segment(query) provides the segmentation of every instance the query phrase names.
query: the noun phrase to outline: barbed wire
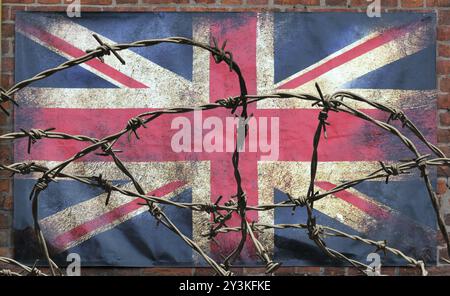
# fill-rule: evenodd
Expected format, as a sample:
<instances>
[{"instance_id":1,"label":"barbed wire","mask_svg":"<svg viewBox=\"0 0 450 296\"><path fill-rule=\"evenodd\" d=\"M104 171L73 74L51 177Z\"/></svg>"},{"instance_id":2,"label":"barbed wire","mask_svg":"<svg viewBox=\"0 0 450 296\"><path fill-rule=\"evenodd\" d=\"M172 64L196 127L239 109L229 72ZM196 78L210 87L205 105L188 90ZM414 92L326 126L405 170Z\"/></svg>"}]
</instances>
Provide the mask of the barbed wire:
<instances>
[{"instance_id":1,"label":"barbed wire","mask_svg":"<svg viewBox=\"0 0 450 296\"><path fill-rule=\"evenodd\" d=\"M8 89L1 88L0 108L8 116L9 112L2 104L9 101L16 106L20 106L13 97L16 92L39 80L44 79L56 73L97 58L104 62L103 56L113 54L123 65L127 62L118 54L122 50L138 47L148 47L164 43L171 43L196 47L209 51L216 63L225 63L238 78L240 90L239 96L225 98L199 106L160 109L143 113L129 119L121 130L100 139L84 135L74 135L58 131L54 128L24 130L0 135L0 140L15 140L28 138L27 152L30 153L33 144L42 139L53 139L85 142L90 144L72 156L52 167L48 167L32 162L21 162L10 164L0 164L0 170L11 172L11 177L17 174L33 174L39 176L30 194L34 227L38 242L47 261L51 275L63 275L61 271L51 258L44 235L41 231L38 218L39 196L50 184L60 178L69 179L100 188L107 194L105 205L109 203L113 191L127 196L140 198L151 216L178 236L210 265L216 274L224 276L233 274L230 270L246 244L250 241L254 246L259 257L266 266L266 273L271 274L282 264L274 262L268 249L258 239L257 233L270 229L283 229L292 228L307 231L309 238L326 254L332 258L346 262L366 274L376 270L372 267L348 257L326 245L326 237L333 236L352 240L375 247L377 251L388 252L403 259L409 264L419 269L423 276L427 274L424 262L405 255L402 251L387 245L387 241L376 241L350 234L316 223L316 218L313 213L314 202L328 196L350 188L369 180L384 179L387 184L390 177L410 173L414 168L420 172L436 215L436 219L450 256L450 242L440 210L437 196L432 187L427 167L432 166L450 166L450 159L436 146L428 141L425 137L403 112L378 102L369 100L349 92L337 92L331 95L323 94L318 84L316 86L318 96L285 92L259 95L248 94L244 77L231 52L226 49L226 41L220 46L214 37L212 45L198 42L182 37L143 40L124 44L107 44L94 34L99 46L94 49L87 50L86 54L39 73L32 77L17 83ZM149 128L147 124L165 114L175 114L210 110L219 108L229 109L232 114L239 110L239 124L236 134L237 140L232 157L236 187L236 193L223 203L220 195L214 203L189 203L170 200L147 194L134 176L118 156L121 151L113 148L117 141L126 134L129 141L133 135L140 140L137 130L142 127ZM294 197L288 194L288 199L277 203L252 206L247 204L247 197L242 185L242 179L239 167L240 146L248 133L248 105L267 99L285 99L287 98L309 101L314 106L319 108L318 123L313 140L313 149L308 190L304 196ZM368 122L394 135L414 154L414 158L388 165L380 161L380 168L365 176L353 180L342 182L332 189L321 193L315 191L314 186L319 163L318 148L322 135L327 138L328 112L344 112ZM218 233L240 232L241 236L237 246L218 263L194 241L181 232L162 209L161 204L211 214L212 219L210 231L201 234L214 242ZM92 153L111 158L119 170L126 175L133 184L134 190L124 189L99 175L83 175L69 174L63 170L70 164ZM248 221L247 211L267 211L279 208L291 208L294 212L298 206L306 208L307 216L306 224L265 224ZM4 269L0 270L0 275L46 275L34 267L30 268L12 259L0 257L0 262L20 268L21 272ZM388 122L382 122L351 106L345 102L350 100L363 103L382 111L388 115ZM389 123L397 120L402 123L402 128L411 131L416 138L430 150L431 154L420 154L413 141ZM240 221L240 227L228 227L226 223L234 213L238 214Z\"/></svg>"},{"instance_id":2,"label":"barbed wire","mask_svg":"<svg viewBox=\"0 0 450 296\"><path fill-rule=\"evenodd\" d=\"M20 271L13 271L9 269L1 269L0 272L0 276L20 276L24 275L31 276L46 276L48 275L41 271L36 267L37 260L34 266L30 267L27 266L13 259L5 257L0 257L0 263L8 264L9 265L14 266L20 269Z\"/></svg>"}]
</instances>

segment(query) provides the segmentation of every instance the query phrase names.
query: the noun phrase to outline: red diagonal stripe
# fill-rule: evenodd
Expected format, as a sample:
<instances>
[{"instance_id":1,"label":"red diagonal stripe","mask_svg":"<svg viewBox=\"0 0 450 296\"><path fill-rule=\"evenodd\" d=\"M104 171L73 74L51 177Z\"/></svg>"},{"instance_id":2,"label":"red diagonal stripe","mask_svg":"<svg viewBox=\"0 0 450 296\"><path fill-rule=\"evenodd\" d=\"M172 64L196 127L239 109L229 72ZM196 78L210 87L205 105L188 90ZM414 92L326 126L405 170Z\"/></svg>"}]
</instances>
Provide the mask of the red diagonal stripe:
<instances>
[{"instance_id":1,"label":"red diagonal stripe","mask_svg":"<svg viewBox=\"0 0 450 296\"><path fill-rule=\"evenodd\" d=\"M299 76L287 82L279 87L279 89L291 89L296 88L322 75L327 72L352 60L391 41L405 34L418 28L422 24L414 24L410 25L389 29L372 38L337 56L322 64Z\"/></svg>"},{"instance_id":2,"label":"red diagonal stripe","mask_svg":"<svg viewBox=\"0 0 450 296\"><path fill-rule=\"evenodd\" d=\"M373 217L377 219L387 219L391 218L391 213L385 209L358 196L348 191L344 190L333 194L335 196L349 203ZM319 187L327 191L332 189L337 186L327 181L316 181L315 184Z\"/></svg>"},{"instance_id":3,"label":"red diagonal stripe","mask_svg":"<svg viewBox=\"0 0 450 296\"><path fill-rule=\"evenodd\" d=\"M37 38L43 42L69 55L74 58L80 57L86 54L84 51L72 45L64 40L41 29L37 27L27 24L23 22L17 22L17 29L25 33L33 36ZM110 66L101 62L97 59L93 59L85 63L86 64L116 81L128 87L133 88L147 88L146 85L124 74Z\"/></svg>"},{"instance_id":4,"label":"red diagonal stripe","mask_svg":"<svg viewBox=\"0 0 450 296\"><path fill-rule=\"evenodd\" d=\"M57 236L54 241L55 247L62 250L70 243L77 240L83 236L100 228L114 222L116 220L142 207L139 203L144 202L140 197L133 200L99 216L94 219L84 223L68 231ZM186 184L184 181L174 181L163 186L147 194L150 195L161 197L169 193Z\"/></svg>"}]
</instances>

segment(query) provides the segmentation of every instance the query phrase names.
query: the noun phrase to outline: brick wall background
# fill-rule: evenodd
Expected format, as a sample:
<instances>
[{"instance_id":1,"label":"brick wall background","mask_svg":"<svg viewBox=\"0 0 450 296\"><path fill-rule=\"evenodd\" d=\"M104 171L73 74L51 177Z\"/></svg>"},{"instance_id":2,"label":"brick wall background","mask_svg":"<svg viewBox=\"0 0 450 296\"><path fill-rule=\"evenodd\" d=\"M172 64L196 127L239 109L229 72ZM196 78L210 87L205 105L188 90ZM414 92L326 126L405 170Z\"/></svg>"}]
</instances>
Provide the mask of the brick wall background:
<instances>
[{"instance_id":1,"label":"brick wall background","mask_svg":"<svg viewBox=\"0 0 450 296\"><path fill-rule=\"evenodd\" d=\"M365 0L81 0L81 12L103 12L182 11L329 11L352 11L365 12L369 3ZM435 11L438 19L437 34L437 66L438 110L437 134L439 147L449 156L450 150L450 0L381 0L382 12L397 11ZM2 0L2 37L1 59L2 64L0 85L4 88L12 87L14 80L14 26L16 11L66 11L67 5L73 0ZM0 172L0 256L13 256L14 248L11 229L13 204L12 191L12 183L5 174ZM213 273L210 268L82 268L82 275L208 275ZM352 268L332 267L282 267L275 273L279 275L355 275L360 273ZM439 170L437 189L440 199L442 211L445 215L445 221L450 228L450 192L448 188L450 172L448 168ZM394 275L407 275L418 274L416 269L405 267L382 268L383 273ZM10 163L12 156L11 144L4 142L0 142L0 163ZM450 275L450 266L443 264L441 260L438 266L427 268L432 275ZM0 114L0 130L2 134L12 130L11 118ZM264 274L264 268L238 268L234 270L237 274ZM447 258L442 238L438 238L440 246L438 255ZM12 109L11 105L6 105L8 109Z\"/></svg>"}]
</instances>

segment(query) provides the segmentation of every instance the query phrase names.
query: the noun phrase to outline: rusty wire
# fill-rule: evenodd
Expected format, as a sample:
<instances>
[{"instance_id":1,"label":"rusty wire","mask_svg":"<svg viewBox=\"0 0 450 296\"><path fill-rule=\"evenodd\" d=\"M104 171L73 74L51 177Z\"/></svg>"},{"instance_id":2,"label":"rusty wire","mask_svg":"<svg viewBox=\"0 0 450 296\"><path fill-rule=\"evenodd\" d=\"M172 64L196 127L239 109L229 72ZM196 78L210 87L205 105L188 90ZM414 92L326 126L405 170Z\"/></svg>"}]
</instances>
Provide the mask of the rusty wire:
<instances>
[{"instance_id":1,"label":"rusty wire","mask_svg":"<svg viewBox=\"0 0 450 296\"><path fill-rule=\"evenodd\" d=\"M450 166L450 159L437 147L427 140L419 130L407 117L403 112L382 104L361 97L349 92L337 92L331 95L324 95L316 83L318 96L283 92L261 95L248 95L244 78L231 52L225 49L226 41L220 46L214 37L212 45L201 43L182 37L144 40L123 44L106 44L98 36L93 35L99 44L97 48L86 51L85 55L68 61L58 66L41 72L30 78L17 83L7 90L1 88L0 107L7 116L9 113L2 103L9 101L18 106L13 96L19 90L34 82L48 77L58 72L96 58L104 62L103 57L112 53L121 63L126 64L118 52L127 48L152 46L163 43L171 43L198 47L210 52L216 63L225 63L239 79L240 95L223 99L199 106L162 109L143 113L129 119L122 130L100 139L82 135L73 135L57 131L53 128L24 130L0 135L0 140L13 140L28 138L28 154L35 142L41 139L57 139L87 142L88 146L64 161L50 168L31 162L0 164L0 169L15 174L41 174L30 194L32 205L34 224L39 244L46 259L52 275L63 274L51 259L44 236L39 227L38 216L39 194L46 189L49 183L59 178L67 178L103 189L107 194L106 205L113 191L129 196L141 198L148 208L148 212L160 223L176 234L211 266L217 275L232 275L230 269L248 241L252 242L259 257L266 266L266 273L272 273L281 265L271 259L271 255L264 245L258 240L256 233L269 229L281 229L292 228L306 230L311 240L326 254L332 258L347 262L365 274L374 269L363 263L347 257L342 253L326 246L325 237L334 236L353 240L375 247L377 251L389 252L404 259L407 263L418 268L423 276L427 274L423 261L415 259L388 245L386 241L375 241L346 233L317 223L313 214L314 202L324 197L352 187L367 180L384 179L388 182L390 177L408 173L415 168L420 171L437 218L437 222L450 254L450 242L439 208L438 200L430 182L427 166ZM236 183L236 194L220 205L222 196L218 197L215 203L183 203L145 194L145 191L117 155L119 151L112 148L122 136L127 135L129 139L133 133L139 140L137 130L142 127L148 128L147 124L165 114L183 113L220 108L230 109L232 114L240 110L239 118L243 128L237 130L237 138L245 139L248 133L247 118L247 105L266 99L284 99L291 98L309 101L315 106L320 108L317 128L314 135L309 187L304 196L294 197L288 194L288 199L279 203L254 206L247 205L247 197L242 185L239 167L239 141L236 143L232 158ZM389 165L380 162L380 168L368 175L338 184L334 189L320 193L313 190L319 161L317 152L322 134L326 137L326 127L331 124L327 121L329 112L344 112L369 122L398 137L402 142L416 157ZM212 225L209 232L202 234L212 240L219 233L239 232L241 236L239 243L220 263L216 261L203 251L196 242L184 235L158 205L168 205L191 210L206 212L212 214ZM94 152L99 155L112 158L115 164L133 183L135 190L127 190L114 185L100 174L96 176L86 176L69 174L63 171L70 163ZM272 225L250 222L247 216L247 211L266 211L284 207L290 208L305 207L308 215L306 223ZM346 104L345 100L359 101L385 112L389 117L388 122L382 122ZM46 275L34 267L30 268L12 259L0 257L0 262L13 265L20 268L21 272L4 269L0 270L0 275ZM389 122L399 120L404 128L409 130L430 149L431 154L420 154L413 142ZM237 213L240 218L240 227L226 227L226 221L230 219L233 213Z\"/></svg>"}]
</instances>

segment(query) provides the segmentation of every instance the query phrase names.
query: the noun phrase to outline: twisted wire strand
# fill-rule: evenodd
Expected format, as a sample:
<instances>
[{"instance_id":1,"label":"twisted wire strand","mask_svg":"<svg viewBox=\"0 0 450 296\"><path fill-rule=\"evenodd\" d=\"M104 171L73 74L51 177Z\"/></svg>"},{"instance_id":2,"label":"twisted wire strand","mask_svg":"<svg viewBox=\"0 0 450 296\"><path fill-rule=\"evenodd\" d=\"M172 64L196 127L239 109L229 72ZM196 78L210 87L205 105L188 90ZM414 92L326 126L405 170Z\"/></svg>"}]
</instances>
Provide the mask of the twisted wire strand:
<instances>
[{"instance_id":1,"label":"twisted wire strand","mask_svg":"<svg viewBox=\"0 0 450 296\"><path fill-rule=\"evenodd\" d=\"M218 275L232 275L230 268L241 252L248 239L253 243L261 260L265 263L267 274L275 271L279 264L272 261L269 253L253 232L271 227L281 229L295 226L265 225L247 221L247 211L266 211L281 207L305 207L308 214L307 223L297 227L306 229L310 237L323 252L332 258L345 261L366 274L369 267L365 264L349 258L341 253L326 246L324 238L332 235L355 240L380 248L404 259L409 263L421 269L423 275L427 275L423 262L407 256L400 251L374 241L351 235L316 223L316 219L312 213L314 202L324 197L352 187L365 181L383 178L388 182L390 177L409 173L410 169L418 168L420 172L437 217L438 224L450 255L450 244L443 220L439 211L437 197L431 185L427 166L450 166L450 161L440 149L430 142L425 137L403 112L348 92L337 92L332 95L324 95L318 85L316 85L319 96L281 92L259 95L248 95L245 80L231 52L225 49L226 41L220 46L214 37L212 46L181 37L143 40L124 44L106 44L98 36L93 35L99 44L97 48L87 51L85 55L68 61L58 66L41 72L30 78L17 83L7 90L1 89L0 107L8 115L7 111L1 104L8 101L18 105L12 96L19 90L38 80L44 79L56 73L96 58L102 61L104 56L112 53L121 63L125 64L119 53L122 50L135 47L146 47L164 43L171 43L198 47L210 52L216 63L224 62L239 79L240 95L223 99L199 106L170 108L142 113L129 119L124 129L101 139L80 135L75 135L54 131L54 128L25 130L0 135L0 140L12 140L28 138L28 153L33 144L42 139L54 139L87 142L88 146L84 148L71 157L51 168L34 163L16 163L8 165L0 164L0 170L5 170L15 174L41 174L31 193L34 223L38 241L47 260L52 276L59 270L57 265L51 260L43 233L39 228L38 215L39 194L46 189L48 184L59 178L69 178L79 182L102 188L107 195L106 203L108 203L112 190L127 195L141 198L148 207L148 212L159 222L179 236L187 245L200 254ZM128 134L128 140L133 133L139 139L137 131L140 127L147 128L147 124L165 114L185 113L200 110L204 111L219 108L229 109L233 115L240 107L241 129L237 131L237 137L244 141L248 134L248 126L246 122L248 105L266 99L294 98L308 101L320 109L317 128L314 136L309 188L305 196L295 197L288 195L289 199L275 204L264 204L256 206L247 206L247 197L242 185L242 179L239 169L239 141L237 141L232 158L237 193L227 202L219 205L220 196L214 204L190 203L182 203L147 195L137 180L116 154L122 151L112 149L116 142L124 135ZM317 171L319 143L322 133L326 139L327 128L330 124L327 120L329 111L347 113L372 123L399 138L415 157L400 163L387 165L380 161L380 168L367 176L344 182L325 192L314 192L314 183ZM214 235L234 231L241 232L241 238L237 246L224 259L222 263L218 263L202 250L198 244L183 234L157 204L169 205L196 211L205 211L213 216L211 231L205 235L214 241ZM65 168L73 162L99 150L96 154L112 158L117 168L128 177L137 191L127 190L114 185L100 176L86 176L72 175L64 172ZM345 103L344 99L362 102L385 112L389 115L387 123L377 120ZM438 157L430 160L428 154L420 154L413 142L389 122L399 120L404 128L408 129ZM231 228L225 225L235 211L240 217L240 227ZM16 275L5 268L0 274ZM4 263L15 264L14 261L3 260Z\"/></svg>"},{"instance_id":2,"label":"twisted wire strand","mask_svg":"<svg viewBox=\"0 0 450 296\"><path fill-rule=\"evenodd\" d=\"M33 267L29 267L13 259L5 257L0 257L0 263L1 263L13 266L19 268L20 272L13 271L9 269L0 269L0 275L7 276L22 276L23 274L28 275L42 276L46 276L48 275L44 273L38 269L34 266Z\"/></svg>"}]
</instances>

